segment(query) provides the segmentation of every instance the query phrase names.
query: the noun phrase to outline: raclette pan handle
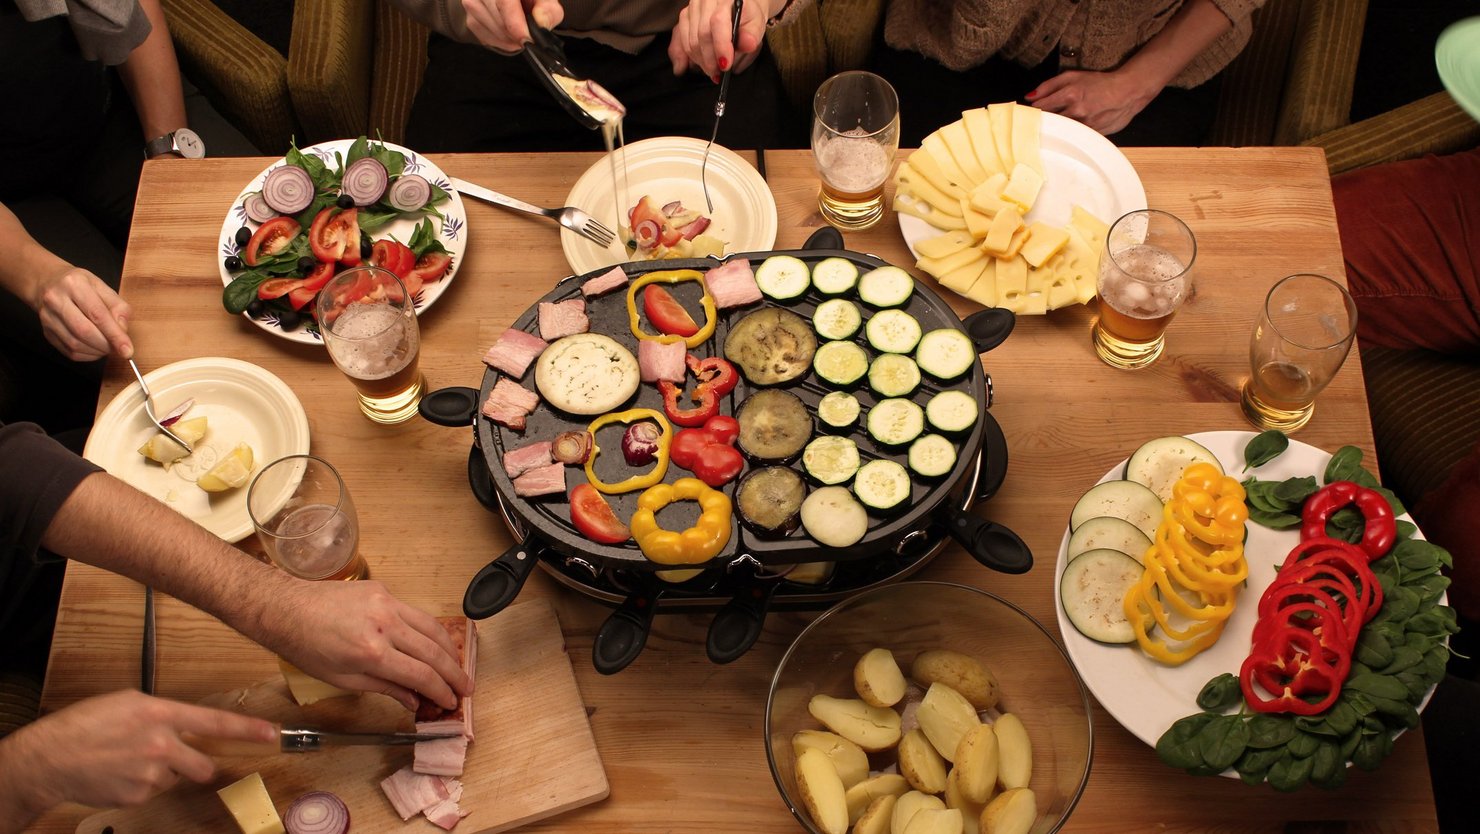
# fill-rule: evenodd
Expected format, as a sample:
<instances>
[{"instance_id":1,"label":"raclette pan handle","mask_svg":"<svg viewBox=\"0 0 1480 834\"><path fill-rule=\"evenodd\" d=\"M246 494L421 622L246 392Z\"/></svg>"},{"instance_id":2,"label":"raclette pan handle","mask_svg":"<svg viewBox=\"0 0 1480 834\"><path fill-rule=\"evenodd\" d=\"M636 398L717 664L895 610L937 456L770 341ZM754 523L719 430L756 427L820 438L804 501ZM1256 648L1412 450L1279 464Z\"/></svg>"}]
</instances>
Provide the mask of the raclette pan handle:
<instances>
[{"instance_id":1,"label":"raclette pan handle","mask_svg":"<svg viewBox=\"0 0 1480 834\"><path fill-rule=\"evenodd\" d=\"M464 595L463 606L464 614L471 619L482 620L500 612L514 601L542 554L543 548L532 537L529 543L516 544L478 572L470 582Z\"/></svg>"},{"instance_id":2,"label":"raclette pan handle","mask_svg":"<svg viewBox=\"0 0 1480 834\"><path fill-rule=\"evenodd\" d=\"M772 598L782 583L778 578L762 581L752 578L742 582L738 591L714 616L706 638L706 652L710 660L717 664L726 664L734 661L747 652L760 636Z\"/></svg>"},{"instance_id":3,"label":"raclette pan handle","mask_svg":"<svg viewBox=\"0 0 1480 834\"><path fill-rule=\"evenodd\" d=\"M479 390L467 387L449 387L430 392L424 395L418 405L418 412L422 418L438 425L455 428L472 425L479 409Z\"/></svg>"},{"instance_id":4,"label":"raclette pan handle","mask_svg":"<svg viewBox=\"0 0 1480 834\"><path fill-rule=\"evenodd\" d=\"M825 225L812 233L802 245L803 250L844 250L844 239L841 231L830 225Z\"/></svg>"},{"instance_id":5,"label":"raclette pan handle","mask_svg":"<svg viewBox=\"0 0 1480 834\"><path fill-rule=\"evenodd\" d=\"M1033 567L1033 555L1025 542L1014 532L1006 527L960 510L946 502L941 509L949 535L964 546L969 554L985 567L1008 574L1020 574L1028 572Z\"/></svg>"},{"instance_id":6,"label":"raclette pan handle","mask_svg":"<svg viewBox=\"0 0 1480 834\"><path fill-rule=\"evenodd\" d=\"M966 332L973 342L978 354L985 353L995 348L1005 341L1015 327L1015 315L1012 311L1001 308L987 308L970 315L963 322Z\"/></svg>"},{"instance_id":7,"label":"raclette pan handle","mask_svg":"<svg viewBox=\"0 0 1480 834\"><path fill-rule=\"evenodd\" d=\"M623 670L641 654L649 634L659 598L662 593L661 589L639 588L634 590L600 627L592 646L593 667L602 675L611 675Z\"/></svg>"}]
</instances>

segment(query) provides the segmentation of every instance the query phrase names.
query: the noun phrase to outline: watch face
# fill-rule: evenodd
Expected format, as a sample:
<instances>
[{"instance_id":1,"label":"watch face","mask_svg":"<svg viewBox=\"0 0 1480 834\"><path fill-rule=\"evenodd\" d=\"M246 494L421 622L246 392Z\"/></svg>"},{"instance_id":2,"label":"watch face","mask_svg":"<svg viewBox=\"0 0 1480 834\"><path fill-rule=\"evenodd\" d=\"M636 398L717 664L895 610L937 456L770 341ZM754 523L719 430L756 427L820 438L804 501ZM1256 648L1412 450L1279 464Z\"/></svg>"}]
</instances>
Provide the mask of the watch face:
<instances>
[{"instance_id":1,"label":"watch face","mask_svg":"<svg viewBox=\"0 0 1480 834\"><path fill-rule=\"evenodd\" d=\"M203 143L197 134L188 128L182 128L174 132L174 141L177 151L186 158L202 158L205 152Z\"/></svg>"}]
</instances>

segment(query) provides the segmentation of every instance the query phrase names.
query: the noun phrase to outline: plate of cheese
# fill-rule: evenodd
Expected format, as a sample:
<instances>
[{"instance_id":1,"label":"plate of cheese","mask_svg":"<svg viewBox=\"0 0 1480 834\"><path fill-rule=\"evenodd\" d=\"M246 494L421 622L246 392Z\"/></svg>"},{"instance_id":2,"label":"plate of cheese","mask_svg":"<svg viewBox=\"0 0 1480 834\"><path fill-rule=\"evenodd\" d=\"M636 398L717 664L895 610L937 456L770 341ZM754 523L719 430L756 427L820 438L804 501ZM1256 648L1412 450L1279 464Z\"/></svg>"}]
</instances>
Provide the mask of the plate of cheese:
<instances>
[{"instance_id":1,"label":"plate of cheese","mask_svg":"<svg viewBox=\"0 0 1480 834\"><path fill-rule=\"evenodd\" d=\"M1012 102L964 111L960 120L932 132L896 171L894 204L903 236L917 259L916 266L948 289L984 305L1007 308L1019 314L1040 313L1093 299L1099 260L1108 226L1121 215L1147 206L1144 188L1129 159L1105 136L1072 119Z\"/></svg>"}]
</instances>

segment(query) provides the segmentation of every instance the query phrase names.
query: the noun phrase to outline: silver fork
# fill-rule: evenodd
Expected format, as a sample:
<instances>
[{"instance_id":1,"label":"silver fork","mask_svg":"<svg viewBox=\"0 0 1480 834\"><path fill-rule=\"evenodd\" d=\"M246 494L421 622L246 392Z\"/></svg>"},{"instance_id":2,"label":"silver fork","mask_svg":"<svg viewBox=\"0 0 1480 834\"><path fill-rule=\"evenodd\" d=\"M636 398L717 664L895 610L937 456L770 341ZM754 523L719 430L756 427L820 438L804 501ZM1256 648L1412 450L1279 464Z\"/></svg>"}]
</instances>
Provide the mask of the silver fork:
<instances>
[{"instance_id":1,"label":"silver fork","mask_svg":"<svg viewBox=\"0 0 1480 834\"><path fill-rule=\"evenodd\" d=\"M170 429L162 424L155 413L152 401L152 395L143 375L133 359L129 358L128 363L136 377L144 395L144 408L147 415L157 428L174 442L178 444L188 452L193 452L192 446L177 435Z\"/></svg>"},{"instance_id":2,"label":"silver fork","mask_svg":"<svg viewBox=\"0 0 1480 834\"><path fill-rule=\"evenodd\" d=\"M526 213L540 215L556 220L561 226L582 236L603 248L609 247L615 240L616 234L585 211L574 207L542 208L454 177L449 180L457 192L503 207Z\"/></svg>"}]
</instances>

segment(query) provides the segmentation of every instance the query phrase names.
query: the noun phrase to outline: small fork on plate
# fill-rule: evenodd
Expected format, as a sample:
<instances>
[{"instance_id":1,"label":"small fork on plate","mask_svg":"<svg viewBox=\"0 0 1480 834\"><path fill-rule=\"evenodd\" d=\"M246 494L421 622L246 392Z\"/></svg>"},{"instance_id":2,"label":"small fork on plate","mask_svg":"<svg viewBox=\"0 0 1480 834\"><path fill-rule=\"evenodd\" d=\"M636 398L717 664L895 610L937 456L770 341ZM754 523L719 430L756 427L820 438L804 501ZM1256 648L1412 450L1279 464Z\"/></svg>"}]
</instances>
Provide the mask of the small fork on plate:
<instances>
[{"instance_id":1,"label":"small fork on plate","mask_svg":"<svg viewBox=\"0 0 1480 834\"><path fill-rule=\"evenodd\" d=\"M542 208L452 176L449 181L457 192L507 208L522 212L544 216L555 220L562 226L586 238L602 248L609 248L617 236L588 213L576 207Z\"/></svg>"},{"instance_id":2,"label":"small fork on plate","mask_svg":"<svg viewBox=\"0 0 1480 834\"><path fill-rule=\"evenodd\" d=\"M157 428L174 442L178 444L188 452L193 452L192 446L177 435L172 430L161 423L155 412L152 401L152 395L143 375L133 359L129 358L128 363L137 379L144 396L144 408L147 415Z\"/></svg>"}]
</instances>

